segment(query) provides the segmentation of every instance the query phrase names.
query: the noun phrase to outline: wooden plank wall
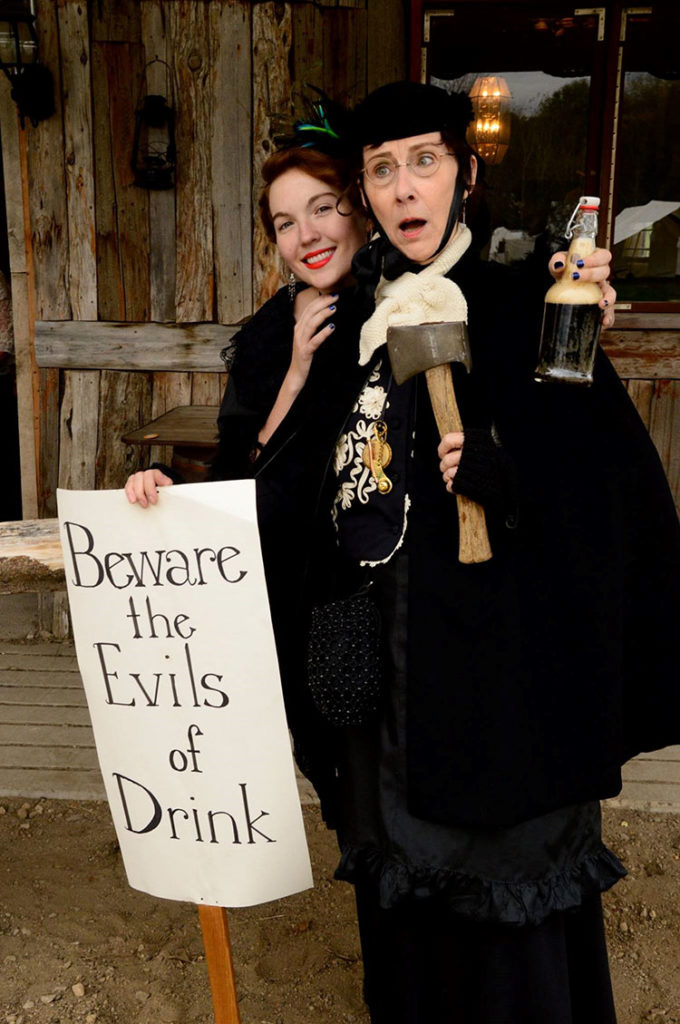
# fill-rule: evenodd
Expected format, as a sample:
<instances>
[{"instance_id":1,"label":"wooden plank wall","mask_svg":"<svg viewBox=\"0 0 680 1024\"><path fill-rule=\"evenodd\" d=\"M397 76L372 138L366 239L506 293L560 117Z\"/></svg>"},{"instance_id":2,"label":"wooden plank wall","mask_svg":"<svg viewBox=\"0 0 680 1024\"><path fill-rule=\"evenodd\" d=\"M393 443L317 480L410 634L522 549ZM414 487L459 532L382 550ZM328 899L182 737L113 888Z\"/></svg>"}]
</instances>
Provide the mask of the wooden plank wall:
<instances>
[{"instance_id":1,"label":"wooden plank wall","mask_svg":"<svg viewBox=\"0 0 680 1024\"><path fill-rule=\"evenodd\" d=\"M659 452L675 501L676 507L680 515L680 380L656 379L658 380L627 380L626 385L629 393Z\"/></svg>"},{"instance_id":2,"label":"wooden plank wall","mask_svg":"<svg viewBox=\"0 0 680 1024\"><path fill-rule=\"evenodd\" d=\"M54 73L56 116L27 131L27 167L36 314L38 320L197 322L239 323L279 286L282 268L253 215L259 169L270 150L271 117L291 112L306 83L318 84L339 98L355 101L376 84L405 74L404 16L402 0L298 0L288 3L241 0L37 0L37 21L42 59ZM217 404L226 381L216 364L214 373L42 369L37 373L35 390L39 416L38 515L56 514L56 487L120 487L130 472L168 453L124 447L119 435L178 404ZM143 92L161 92L175 102L178 161L175 190L154 193L134 186L130 167L135 109Z\"/></svg>"},{"instance_id":3,"label":"wooden plank wall","mask_svg":"<svg viewBox=\"0 0 680 1024\"><path fill-rule=\"evenodd\" d=\"M615 327L602 335L602 343L625 385L658 451L667 476L677 509L680 515L680 314L662 313L642 315L617 310Z\"/></svg>"},{"instance_id":4,"label":"wooden plank wall","mask_svg":"<svg viewBox=\"0 0 680 1024\"><path fill-rule=\"evenodd\" d=\"M32 331L34 319L32 280L33 268L32 254L27 239L29 227L27 186L24 173L26 154L25 134L19 130L17 111L10 95L10 84L3 74L0 86L0 117L8 240L16 371L17 402L22 412L19 423L19 441L23 508L28 517L36 516L38 505L35 438L36 434L36 405L34 399L36 384Z\"/></svg>"}]
</instances>

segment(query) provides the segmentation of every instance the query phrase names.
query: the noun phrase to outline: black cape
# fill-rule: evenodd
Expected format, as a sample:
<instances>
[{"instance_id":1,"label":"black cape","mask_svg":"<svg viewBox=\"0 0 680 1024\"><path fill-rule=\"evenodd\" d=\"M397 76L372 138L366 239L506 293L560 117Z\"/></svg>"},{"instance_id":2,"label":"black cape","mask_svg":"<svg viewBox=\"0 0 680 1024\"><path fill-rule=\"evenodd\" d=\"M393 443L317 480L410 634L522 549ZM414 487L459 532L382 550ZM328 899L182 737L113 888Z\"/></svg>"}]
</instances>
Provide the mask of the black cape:
<instances>
[{"instance_id":1,"label":"black cape","mask_svg":"<svg viewBox=\"0 0 680 1024\"><path fill-rule=\"evenodd\" d=\"M486 564L467 566L457 561L457 513L454 499L444 491L438 469L436 430L424 388L419 387L416 443L407 541L410 558L408 762L408 808L421 818L461 825L510 825L568 804L616 795L621 785L620 766L637 753L680 742L680 698L673 640L680 604L680 529L662 466L639 416L607 358L599 353L592 388L536 383L533 378L542 307L506 269L468 255L450 272L468 299L473 374L453 372L465 427L495 427L516 475L516 504L487 511L494 557ZM273 615L279 639L288 709L299 761L324 798L331 798L335 768L333 734L312 708L304 685L304 635L310 603L328 598L340 584L328 514L334 481L329 464L335 442L368 370L356 366L361 307L345 297L339 303L336 332L318 351L305 389L257 462L258 504ZM245 331L253 339L269 329L289 359L292 329L284 339L265 306ZM222 433L225 447L236 402L223 410Z\"/></svg>"}]
</instances>

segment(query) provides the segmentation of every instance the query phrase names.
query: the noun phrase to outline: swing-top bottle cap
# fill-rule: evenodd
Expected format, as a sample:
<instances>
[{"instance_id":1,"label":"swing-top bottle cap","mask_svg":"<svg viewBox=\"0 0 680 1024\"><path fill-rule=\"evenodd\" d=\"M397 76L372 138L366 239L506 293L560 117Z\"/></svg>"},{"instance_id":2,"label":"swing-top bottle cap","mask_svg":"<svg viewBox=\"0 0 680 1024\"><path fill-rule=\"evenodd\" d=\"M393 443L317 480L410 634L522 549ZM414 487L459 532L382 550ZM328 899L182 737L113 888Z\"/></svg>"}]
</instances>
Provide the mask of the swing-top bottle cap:
<instances>
[{"instance_id":1,"label":"swing-top bottle cap","mask_svg":"<svg viewBox=\"0 0 680 1024\"><path fill-rule=\"evenodd\" d=\"M574 209L569 221L565 232L565 236L568 240L572 239L575 227L582 212L588 212L597 214L599 210L600 198L593 196L581 196L577 205Z\"/></svg>"}]
</instances>

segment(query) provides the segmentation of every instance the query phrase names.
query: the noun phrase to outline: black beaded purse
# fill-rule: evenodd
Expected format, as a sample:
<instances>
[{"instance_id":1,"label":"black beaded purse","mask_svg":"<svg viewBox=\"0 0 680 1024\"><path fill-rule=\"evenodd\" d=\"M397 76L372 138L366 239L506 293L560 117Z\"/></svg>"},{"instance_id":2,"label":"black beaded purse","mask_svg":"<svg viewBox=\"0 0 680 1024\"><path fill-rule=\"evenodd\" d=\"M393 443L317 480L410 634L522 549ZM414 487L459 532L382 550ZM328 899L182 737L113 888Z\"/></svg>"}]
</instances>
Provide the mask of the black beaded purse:
<instances>
[{"instance_id":1,"label":"black beaded purse","mask_svg":"<svg viewBox=\"0 0 680 1024\"><path fill-rule=\"evenodd\" d=\"M353 595L312 609L307 662L308 685L315 704L324 717L334 726L339 727L364 723L374 716L379 706L382 678L381 637L381 624L379 610L368 595L369 584Z\"/></svg>"}]
</instances>

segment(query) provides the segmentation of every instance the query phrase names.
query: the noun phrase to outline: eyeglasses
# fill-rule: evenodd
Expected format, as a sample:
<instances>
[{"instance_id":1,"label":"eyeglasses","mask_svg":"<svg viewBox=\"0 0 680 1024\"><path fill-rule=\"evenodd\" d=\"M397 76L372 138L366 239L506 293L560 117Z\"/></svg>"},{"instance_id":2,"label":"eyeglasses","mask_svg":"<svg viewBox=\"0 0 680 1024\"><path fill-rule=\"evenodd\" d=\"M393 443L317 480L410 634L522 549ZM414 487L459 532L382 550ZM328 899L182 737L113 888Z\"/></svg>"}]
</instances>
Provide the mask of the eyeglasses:
<instances>
[{"instance_id":1,"label":"eyeglasses","mask_svg":"<svg viewBox=\"0 0 680 1024\"><path fill-rule=\"evenodd\" d=\"M421 178L426 178L435 174L443 157L454 157L452 152L439 153L429 150L421 150L410 160L403 162L398 162L389 156L378 156L369 161L362 170L368 181L377 186L388 186L396 179L399 167L407 167L414 176Z\"/></svg>"}]
</instances>

